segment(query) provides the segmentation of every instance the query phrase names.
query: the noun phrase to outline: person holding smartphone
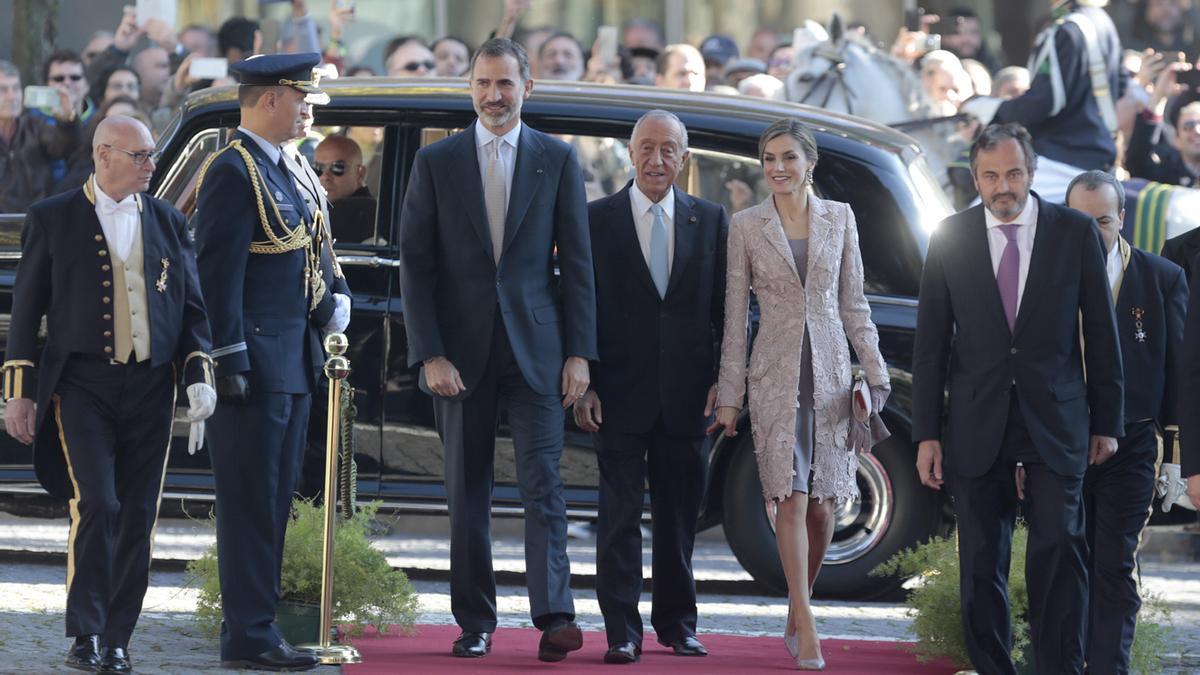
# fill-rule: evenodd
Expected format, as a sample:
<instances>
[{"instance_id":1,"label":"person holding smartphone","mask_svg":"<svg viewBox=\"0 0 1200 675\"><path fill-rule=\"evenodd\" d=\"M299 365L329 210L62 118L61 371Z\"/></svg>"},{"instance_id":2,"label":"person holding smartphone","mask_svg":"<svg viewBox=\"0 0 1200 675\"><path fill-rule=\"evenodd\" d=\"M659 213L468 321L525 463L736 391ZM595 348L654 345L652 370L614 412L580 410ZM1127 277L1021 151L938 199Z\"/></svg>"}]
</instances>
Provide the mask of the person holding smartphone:
<instances>
[{"instance_id":1,"label":"person holding smartphone","mask_svg":"<svg viewBox=\"0 0 1200 675\"><path fill-rule=\"evenodd\" d=\"M1157 182L1190 187L1200 186L1200 93L1197 89L1199 70L1186 62L1178 60L1166 64L1161 70L1152 89L1149 102L1135 119L1134 126L1125 154L1125 164L1132 176ZM1165 122L1176 130L1172 140L1155 142L1159 127ZM1168 108L1168 99L1177 95L1176 103Z\"/></svg>"},{"instance_id":2,"label":"person holding smartphone","mask_svg":"<svg viewBox=\"0 0 1200 675\"><path fill-rule=\"evenodd\" d=\"M48 117L26 107L19 70L11 62L0 60L0 213L24 212L30 204L45 196L50 185L53 161L66 159L73 151L78 141L79 129L78 117L66 92L58 92L58 105L50 110L52 116Z\"/></svg>"}]
</instances>

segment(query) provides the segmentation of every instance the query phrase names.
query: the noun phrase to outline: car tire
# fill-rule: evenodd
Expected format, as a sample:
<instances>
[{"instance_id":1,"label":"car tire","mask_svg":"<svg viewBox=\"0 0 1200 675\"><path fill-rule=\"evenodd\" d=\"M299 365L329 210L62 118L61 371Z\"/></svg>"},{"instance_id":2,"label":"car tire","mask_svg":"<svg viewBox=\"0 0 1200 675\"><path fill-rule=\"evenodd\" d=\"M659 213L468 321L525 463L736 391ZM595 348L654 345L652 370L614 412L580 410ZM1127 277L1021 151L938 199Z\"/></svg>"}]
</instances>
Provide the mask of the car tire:
<instances>
[{"instance_id":1,"label":"car tire","mask_svg":"<svg viewBox=\"0 0 1200 675\"><path fill-rule=\"evenodd\" d=\"M896 591L904 581L900 578L871 576L870 571L897 552L943 532L946 526L939 495L919 484L907 439L893 436L861 459L858 477L862 498L852 507L840 509L838 529L813 593L818 597L866 600L877 599ZM737 559L756 581L774 593L787 594L786 582L779 559L774 533L765 509L752 441L748 434L736 450L723 487L723 519L725 536Z\"/></svg>"}]
</instances>

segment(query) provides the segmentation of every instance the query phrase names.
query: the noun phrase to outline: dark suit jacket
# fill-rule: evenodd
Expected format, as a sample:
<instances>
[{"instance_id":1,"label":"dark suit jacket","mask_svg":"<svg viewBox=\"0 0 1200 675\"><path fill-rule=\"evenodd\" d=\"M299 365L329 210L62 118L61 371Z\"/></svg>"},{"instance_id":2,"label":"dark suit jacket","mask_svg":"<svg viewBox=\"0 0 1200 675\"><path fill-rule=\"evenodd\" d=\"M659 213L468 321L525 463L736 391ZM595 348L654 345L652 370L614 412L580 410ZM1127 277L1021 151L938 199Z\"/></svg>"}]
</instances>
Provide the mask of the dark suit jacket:
<instances>
[{"instance_id":1,"label":"dark suit jacket","mask_svg":"<svg viewBox=\"0 0 1200 675\"><path fill-rule=\"evenodd\" d=\"M1186 278L1190 280L1200 268L1200 229L1196 228L1165 241L1159 255L1183 268Z\"/></svg>"},{"instance_id":2,"label":"dark suit jacket","mask_svg":"<svg viewBox=\"0 0 1200 675\"><path fill-rule=\"evenodd\" d=\"M728 214L722 205L692 197L676 188L674 214L675 239L673 263L665 297L660 299L640 247L632 212L629 184L622 191L590 203L588 210L596 283L599 362L592 365L593 386L601 400L604 424L621 432L636 433L651 431L661 413L667 434L682 436L703 436L705 418L703 414L708 390L715 383L724 319L726 248L729 226Z\"/></svg>"},{"instance_id":3,"label":"dark suit jacket","mask_svg":"<svg viewBox=\"0 0 1200 675\"><path fill-rule=\"evenodd\" d=\"M914 354L913 441L941 439L944 390L948 381L950 392L949 426L945 440L947 464L958 474L969 477L981 476L997 460L1009 408L1010 390L1015 383L1023 417L1037 452L1051 469L1063 475L1081 474L1086 468L1089 434L1122 437L1124 427L1122 369L1111 294L1105 271L1102 240L1093 221L1078 212L1038 199L1038 225L1026 283L1014 330L1009 332L989 252L983 206L976 206L945 219L931 238L920 291ZM1087 349L1081 356L1080 324Z\"/></svg>"},{"instance_id":4,"label":"dark suit jacket","mask_svg":"<svg viewBox=\"0 0 1200 675\"><path fill-rule=\"evenodd\" d=\"M244 158L230 145L213 159L199 183L196 212L193 217L200 281L209 309L217 377L245 373L252 391L300 394L311 392L325 361L320 331L334 313L332 265L327 248L321 248L320 266L326 282L326 289L317 307L311 311L305 271L308 252L303 248L276 254L251 254L250 243L267 240L256 205L254 188ZM274 163L252 139L238 131L234 137L249 154L272 197L289 228L298 227L302 219L311 224L306 206L298 192L291 174ZM265 204L268 220L276 236L283 236L269 202Z\"/></svg>"},{"instance_id":5,"label":"dark suit jacket","mask_svg":"<svg viewBox=\"0 0 1200 675\"><path fill-rule=\"evenodd\" d=\"M500 311L514 357L529 386L540 395L559 395L564 357L596 358L596 318L594 282L582 174L572 147L525 125L520 132L500 260L494 261L476 150L475 123L464 131L425 147L417 152L402 210L400 229L400 282L404 307L410 366L441 355L457 366L469 396L482 374L488 357L496 312ZM554 275L556 249L559 276Z\"/></svg>"},{"instance_id":6,"label":"dark suit jacket","mask_svg":"<svg viewBox=\"0 0 1200 675\"><path fill-rule=\"evenodd\" d=\"M1200 277L1195 275L1192 279L1185 326L1179 383L1179 394L1180 400L1178 416L1181 424L1180 437L1182 454L1181 471L1184 477L1200 474L1200 282L1195 281ZM1195 257L1192 262L1200 266L1200 257Z\"/></svg>"},{"instance_id":7,"label":"dark suit jacket","mask_svg":"<svg viewBox=\"0 0 1200 675\"><path fill-rule=\"evenodd\" d=\"M6 350L6 376L21 393L9 391L10 395L30 398L33 365L38 367L35 467L40 481L49 493L65 498L73 496L56 427L50 421L51 399L69 355L76 353L108 358L115 343L111 303L113 275L104 235L94 207L81 187L36 203L28 210L22 234L22 255L13 291L13 306ZM144 194L138 196L141 206L141 230L151 338L151 366L175 362L183 368L186 383L205 382L204 358L188 358L196 352L206 356L211 348L210 331L196 273L194 254L183 215L168 203ZM43 315L47 321L48 333L44 349L38 355L37 336ZM164 291L155 287L166 269Z\"/></svg>"},{"instance_id":8,"label":"dark suit jacket","mask_svg":"<svg viewBox=\"0 0 1200 675\"><path fill-rule=\"evenodd\" d=\"M1156 255L1131 247L1130 256L1121 280L1115 308L1124 369L1125 409L1126 424L1153 419L1161 429L1177 424L1177 380L1184 322L1188 297L1187 282L1180 267ZM1138 314L1141 318L1141 340L1138 339Z\"/></svg>"}]
</instances>

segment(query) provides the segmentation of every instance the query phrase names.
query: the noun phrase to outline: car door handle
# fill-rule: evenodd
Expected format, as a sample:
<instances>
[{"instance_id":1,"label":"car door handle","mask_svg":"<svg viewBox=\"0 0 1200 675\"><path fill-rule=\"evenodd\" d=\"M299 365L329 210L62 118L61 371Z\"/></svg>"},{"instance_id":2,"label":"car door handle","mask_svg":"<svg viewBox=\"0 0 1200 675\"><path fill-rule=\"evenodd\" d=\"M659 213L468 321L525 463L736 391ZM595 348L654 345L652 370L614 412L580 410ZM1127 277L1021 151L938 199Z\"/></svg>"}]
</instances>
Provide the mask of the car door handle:
<instances>
[{"instance_id":1,"label":"car door handle","mask_svg":"<svg viewBox=\"0 0 1200 675\"><path fill-rule=\"evenodd\" d=\"M382 267L395 268L400 266L400 260L368 255L338 255L337 260L340 265L347 266L362 266L376 268Z\"/></svg>"}]
</instances>

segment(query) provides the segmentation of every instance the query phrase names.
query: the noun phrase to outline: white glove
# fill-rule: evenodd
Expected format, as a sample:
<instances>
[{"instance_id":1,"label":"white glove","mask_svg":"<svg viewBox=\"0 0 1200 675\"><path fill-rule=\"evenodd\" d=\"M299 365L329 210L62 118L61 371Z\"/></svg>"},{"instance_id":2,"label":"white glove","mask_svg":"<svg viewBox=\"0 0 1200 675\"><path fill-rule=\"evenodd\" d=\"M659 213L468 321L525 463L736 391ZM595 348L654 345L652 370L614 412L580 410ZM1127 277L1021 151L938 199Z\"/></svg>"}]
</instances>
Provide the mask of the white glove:
<instances>
[{"instance_id":1,"label":"white glove","mask_svg":"<svg viewBox=\"0 0 1200 675\"><path fill-rule=\"evenodd\" d=\"M333 298L335 302L335 308L331 317L322 330L326 334L344 332L350 322L351 301L349 297L343 294L338 293L334 293Z\"/></svg>"},{"instance_id":2,"label":"white glove","mask_svg":"<svg viewBox=\"0 0 1200 675\"><path fill-rule=\"evenodd\" d=\"M217 400L216 390L211 386L205 383L195 383L187 387L187 393L189 401L188 418L191 423L189 434L188 451L192 455L204 445L204 421L213 414Z\"/></svg>"},{"instance_id":3,"label":"white glove","mask_svg":"<svg viewBox=\"0 0 1200 675\"><path fill-rule=\"evenodd\" d=\"M1180 465L1172 463L1162 463L1156 483L1156 491L1162 499L1162 512L1169 512L1173 506L1178 505L1185 508L1194 509L1187 495L1187 481L1181 477Z\"/></svg>"}]
</instances>

